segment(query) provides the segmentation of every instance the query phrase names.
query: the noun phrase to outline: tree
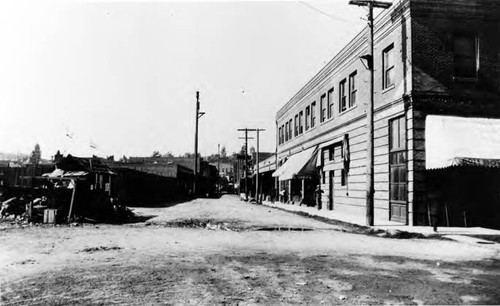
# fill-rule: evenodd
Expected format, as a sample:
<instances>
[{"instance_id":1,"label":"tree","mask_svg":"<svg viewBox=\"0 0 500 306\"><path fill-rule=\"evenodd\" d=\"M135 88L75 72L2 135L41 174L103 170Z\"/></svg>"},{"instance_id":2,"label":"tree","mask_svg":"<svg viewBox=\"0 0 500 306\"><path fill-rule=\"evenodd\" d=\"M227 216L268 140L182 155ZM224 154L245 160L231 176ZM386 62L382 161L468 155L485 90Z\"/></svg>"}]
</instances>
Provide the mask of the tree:
<instances>
[{"instance_id":1,"label":"tree","mask_svg":"<svg viewBox=\"0 0 500 306\"><path fill-rule=\"evenodd\" d=\"M225 159L227 157L227 153L226 148L224 145L221 149L220 153L221 157L221 158Z\"/></svg>"},{"instance_id":2,"label":"tree","mask_svg":"<svg viewBox=\"0 0 500 306\"><path fill-rule=\"evenodd\" d=\"M253 156L255 155L256 151L256 149L252 146L250 149L250 156L254 157Z\"/></svg>"},{"instance_id":3,"label":"tree","mask_svg":"<svg viewBox=\"0 0 500 306\"><path fill-rule=\"evenodd\" d=\"M154 151L152 155L153 158L157 158L162 156L161 155L159 151Z\"/></svg>"},{"instance_id":4,"label":"tree","mask_svg":"<svg viewBox=\"0 0 500 306\"><path fill-rule=\"evenodd\" d=\"M34 148L34 149L31 154L29 161L30 163L35 164L39 164L41 160L41 152L40 145L37 143Z\"/></svg>"},{"instance_id":5,"label":"tree","mask_svg":"<svg viewBox=\"0 0 500 306\"><path fill-rule=\"evenodd\" d=\"M173 156L172 152L168 151L170 152L165 153L167 154L162 155L167 158L174 158L174 154Z\"/></svg>"}]
</instances>

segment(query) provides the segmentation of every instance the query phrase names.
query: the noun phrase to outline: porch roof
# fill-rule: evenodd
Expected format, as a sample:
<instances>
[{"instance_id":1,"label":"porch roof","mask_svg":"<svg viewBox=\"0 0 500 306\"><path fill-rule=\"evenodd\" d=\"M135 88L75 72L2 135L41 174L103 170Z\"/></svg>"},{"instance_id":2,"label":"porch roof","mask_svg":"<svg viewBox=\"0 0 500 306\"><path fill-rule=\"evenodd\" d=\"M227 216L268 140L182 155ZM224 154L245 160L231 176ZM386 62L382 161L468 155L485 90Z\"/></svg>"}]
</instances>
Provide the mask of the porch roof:
<instances>
[{"instance_id":1,"label":"porch roof","mask_svg":"<svg viewBox=\"0 0 500 306\"><path fill-rule=\"evenodd\" d=\"M426 117L425 136L425 151L426 169L430 170L461 166L488 167L500 168L500 119L470 118L447 116L439 116L431 115Z\"/></svg>"}]
</instances>

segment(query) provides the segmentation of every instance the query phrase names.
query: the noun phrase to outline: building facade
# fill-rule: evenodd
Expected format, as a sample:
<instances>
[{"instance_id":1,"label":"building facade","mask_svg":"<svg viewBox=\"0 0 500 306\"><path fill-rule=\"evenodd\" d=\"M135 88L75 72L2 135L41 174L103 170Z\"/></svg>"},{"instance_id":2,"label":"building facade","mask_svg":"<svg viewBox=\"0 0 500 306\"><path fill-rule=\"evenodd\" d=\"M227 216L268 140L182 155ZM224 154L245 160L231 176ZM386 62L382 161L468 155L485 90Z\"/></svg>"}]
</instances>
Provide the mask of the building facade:
<instances>
[{"instance_id":1,"label":"building facade","mask_svg":"<svg viewBox=\"0 0 500 306\"><path fill-rule=\"evenodd\" d=\"M411 225L424 224L423 216L428 214L426 176L426 118L431 115L500 118L500 14L500 2L492 0L434 0L404 0L395 3L375 18L373 64L375 77L374 90L374 212L375 222L390 221ZM285 173L275 172L282 190L286 190L289 202L295 195L300 202L309 201L311 205L319 205L312 192L321 198L320 209L337 211L365 216L366 207L367 120L366 111L370 96L369 87L370 73L359 58L367 53L367 33L363 30L348 44L277 112L276 123L278 154L278 166L291 168ZM291 160L300 160L300 164L287 166ZM306 151L309 157L293 158ZM317 193L317 184L321 191Z\"/></svg>"}]
</instances>

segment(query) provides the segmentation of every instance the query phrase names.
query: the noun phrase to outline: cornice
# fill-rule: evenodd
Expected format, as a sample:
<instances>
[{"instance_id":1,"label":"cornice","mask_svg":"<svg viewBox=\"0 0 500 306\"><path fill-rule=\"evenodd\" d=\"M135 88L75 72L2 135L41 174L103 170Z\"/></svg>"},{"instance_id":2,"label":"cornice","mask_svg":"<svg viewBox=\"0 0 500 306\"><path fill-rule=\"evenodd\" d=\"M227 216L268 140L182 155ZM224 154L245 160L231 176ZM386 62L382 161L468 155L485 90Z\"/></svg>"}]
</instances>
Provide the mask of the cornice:
<instances>
[{"instance_id":1,"label":"cornice","mask_svg":"<svg viewBox=\"0 0 500 306\"><path fill-rule=\"evenodd\" d=\"M296 104L306 97L315 88L319 86L324 80L337 72L342 70L346 63L358 57L361 51L365 49L367 41L366 34L367 29L364 28L348 43L315 75L283 106L278 111L276 115L276 120L280 120L283 115ZM374 43L376 44L393 31L395 27L400 24L388 27L388 25L393 23L394 19L393 14L397 9L400 15L409 10L410 5L403 5L411 0L403 0L400 2L392 6L391 9L384 11L377 15L374 21Z\"/></svg>"}]
</instances>

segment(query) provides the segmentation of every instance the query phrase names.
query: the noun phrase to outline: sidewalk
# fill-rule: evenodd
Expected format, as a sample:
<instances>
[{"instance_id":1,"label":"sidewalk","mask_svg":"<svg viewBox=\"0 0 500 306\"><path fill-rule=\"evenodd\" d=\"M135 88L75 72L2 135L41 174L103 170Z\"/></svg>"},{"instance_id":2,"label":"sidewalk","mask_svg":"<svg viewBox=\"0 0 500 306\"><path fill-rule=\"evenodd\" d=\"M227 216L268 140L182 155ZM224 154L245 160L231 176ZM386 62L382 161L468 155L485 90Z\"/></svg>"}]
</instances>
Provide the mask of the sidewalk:
<instances>
[{"instance_id":1,"label":"sidewalk","mask_svg":"<svg viewBox=\"0 0 500 306\"><path fill-rule=\"evenodd\" d=\"M435 235L447 236L451 238L455 236L500 236L500 230L491 229L479 227L439 227L436 234L433 230L431 226L409 226L399 223L391 221L381 221L375 219L373 228L388 231L395 230L422 234L426 236ZM326 218L345 222L362 226L366 226L366 221L363 216L341 213L337 211L318 210L317 208L290 204L285 204L277 202L273 203L268 201L263 201L263 205L278 208L285 210L297 212L304 212L314 216L318 216Z\"/></svg>"}]
</instances>

